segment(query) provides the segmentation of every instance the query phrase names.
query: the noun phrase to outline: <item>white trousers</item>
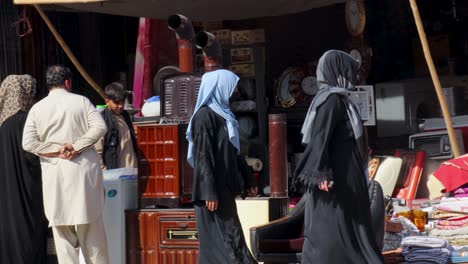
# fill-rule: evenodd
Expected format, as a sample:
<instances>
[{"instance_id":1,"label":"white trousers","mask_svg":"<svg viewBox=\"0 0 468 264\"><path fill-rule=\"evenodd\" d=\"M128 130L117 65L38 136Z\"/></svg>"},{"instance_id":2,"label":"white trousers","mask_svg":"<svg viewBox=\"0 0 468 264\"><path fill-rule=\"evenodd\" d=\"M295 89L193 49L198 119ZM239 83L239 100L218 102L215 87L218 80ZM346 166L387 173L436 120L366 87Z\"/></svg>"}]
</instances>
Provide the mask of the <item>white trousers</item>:
<instances>
[{"instance_id":1,"label":"white trousers","mask_svg":"<svg viewBox=\"0 0 468 264\"><path fill-rule=\"evenodd\" d=\"M54 239L58 260L60 264L79 264L79 255L80 247L86 264L109 264L107 242L102 217L101 217L94 222L88 224L67 226L54 226L52 227Z\"/></svg>"}]
</instances>

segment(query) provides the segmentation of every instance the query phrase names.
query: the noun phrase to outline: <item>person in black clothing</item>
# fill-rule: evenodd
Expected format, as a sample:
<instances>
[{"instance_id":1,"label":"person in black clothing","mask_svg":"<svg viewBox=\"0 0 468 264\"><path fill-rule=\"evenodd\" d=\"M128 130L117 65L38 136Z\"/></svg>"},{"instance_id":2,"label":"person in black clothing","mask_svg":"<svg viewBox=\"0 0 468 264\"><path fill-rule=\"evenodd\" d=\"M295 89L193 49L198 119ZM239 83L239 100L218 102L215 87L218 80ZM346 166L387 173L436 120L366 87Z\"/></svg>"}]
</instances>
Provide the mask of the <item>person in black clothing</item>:
<instances>
[{"instance_id":1,"label":"person in black clothing","mask_svg":"<svg viewBox=\"0 0 468 264\"><path fill-rule=\"evenodd\" d=\"M376 243L372 228L370 214L370 203L368 193L367 166L368 158L366 138L360 116L353 103L348 97L349 91L353 89L357 78L359 62L346 53L340 51L332 50L325 53L319 60L317 71L319 90L310 107L301 131L303 135L302 142L307 145L302 159L298 164L295 174L296 179L306 188L308 196L305 207L304 242L302 256L302 263L312 263L333 264L338 263L361 264L367 263L372 264L383 263L382 255Z\"/></svg>"},{"instance_id":2,"label":"person in black clothing","mask_svg":"<svg viewBox=\"0 0 468 264\"><path fill-rule=\"evenodd\" d=\"M104 137L99 140L96 144L96 148L101 160L101 167L104 169L111 169L127 167L136 168L137 166L137 148L135 132L132 123L131 118L128 112L124 110L125 100L127 93L123 85L117 82L109 84L105 89L105 92L107 108L102 111L101 113L108 129Z\"/></svg>"},{"instance_id":3,"label":"person in black clothing","mask_svg":"<svg viewBox=\"0 0 468 264\"><path fill-rule=\"evenodd\" d=\"M36 90L36 80L28 75L9 75L2 83L0 90L0 199L0 263L42 264L46 263L47 235L48 223L44 213L40 162L38 157L23 150L22 145L23 130L29 110L33 103Z\"/></svg>"},{"instance_id":4,"label":"person in black clothing","mask_svg":"<svg viewBox=\"0 0 468 264\"><path fill-rule=\"evenodd\" d=\"M217 70L203 74L194 114L187 130L187 138L189 142L188 161L194 168L193 193L192 197L195 205L197 231L200 244L199 249L198 263L203 264L236 263L245 264L256 263L246 244L237 212L235 197L242 193L244 189L248 189L250 194L255 194L257 190L251 174L239 172L245 161L239 154L240 147L237 122L229 107L229 99L236 87L239 77L227 70Z\"/></svg>"}]
</instances>

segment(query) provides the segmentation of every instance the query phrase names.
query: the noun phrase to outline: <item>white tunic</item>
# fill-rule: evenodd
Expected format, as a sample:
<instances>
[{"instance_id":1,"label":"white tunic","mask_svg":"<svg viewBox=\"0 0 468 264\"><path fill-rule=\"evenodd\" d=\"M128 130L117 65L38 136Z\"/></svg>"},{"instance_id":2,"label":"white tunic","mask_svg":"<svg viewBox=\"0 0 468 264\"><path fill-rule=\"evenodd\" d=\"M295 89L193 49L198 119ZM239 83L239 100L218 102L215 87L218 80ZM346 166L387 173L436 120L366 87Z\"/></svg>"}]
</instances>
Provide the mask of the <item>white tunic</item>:
<instances>
[{"instance_id":1,"label":"white tunic","mask_svg":"<svg viewBox=\"0 0 468 264\"><path fill-rule=\"evenodd\" d=\"M106 133L107 128L100 114L86 97L70 93L63 89L53 89L48 96L34 105L30 111L23 131L23 149L36 155L60 151L63 145L68 143L73 144L74 149L79 152L78 156L71 160L41 157L42 179L43 194L45 213L49 221L49 226L87 224L95 221L101 216L104 200L104 191L102 173L99 164L99 159L93 144Z\"/></svg>"}]
</instances>

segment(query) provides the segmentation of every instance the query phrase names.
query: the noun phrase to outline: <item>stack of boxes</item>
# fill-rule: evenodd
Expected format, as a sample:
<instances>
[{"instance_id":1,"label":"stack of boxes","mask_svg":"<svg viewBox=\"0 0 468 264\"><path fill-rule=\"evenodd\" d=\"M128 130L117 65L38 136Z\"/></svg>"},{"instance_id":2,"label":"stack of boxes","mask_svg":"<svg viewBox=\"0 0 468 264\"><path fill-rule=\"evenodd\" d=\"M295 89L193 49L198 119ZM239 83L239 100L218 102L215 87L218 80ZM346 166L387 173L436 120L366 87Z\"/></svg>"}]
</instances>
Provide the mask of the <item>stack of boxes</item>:
<instances>
[{"instance_id":1,"label":"stack of boxes","mask_svg":"<svg viewBox=\"0 0 468 264\"><path fill-rule=\"evenodd\" d=\"M211 33L215 35L218 40L222 44L224 48L229 48L230 52L230 61L231 63L228 68L241 77L255 77L254 56L254 51L252 47L248 47L256 44L265 42L265 33L263 29L244 30L234 31L228 29L212 30Z\"/></svg>"}]
</instances>

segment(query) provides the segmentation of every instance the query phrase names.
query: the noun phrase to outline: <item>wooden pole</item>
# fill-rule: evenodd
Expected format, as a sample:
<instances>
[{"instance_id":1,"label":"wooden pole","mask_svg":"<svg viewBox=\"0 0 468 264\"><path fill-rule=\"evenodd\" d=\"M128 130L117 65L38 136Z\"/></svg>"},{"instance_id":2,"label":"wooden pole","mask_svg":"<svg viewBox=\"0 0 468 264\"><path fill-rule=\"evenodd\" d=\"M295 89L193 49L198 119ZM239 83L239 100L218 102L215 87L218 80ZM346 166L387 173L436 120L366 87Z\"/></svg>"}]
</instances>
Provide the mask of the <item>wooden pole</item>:
<instances>
[{"instance_id":1,"label":"wooden pole","mask_svg":"<svg viewBox=\"0 0 468 264\"><path fill-rule=\"evenodd\" d=\"M82 76L95 91L105 100L105 95L103 91L100 87L89 75L79 62L70 49L63 39L57 31L47 16L39 5L35 4L33 5L44 21L55 38L73 64L77 69Z\"/></svg>"},{"instance_id":2,"label":"wooden pole","mask_svg":"<svg viewBox=\"0 0 468 264\"><path fill-rule=\"evenodd\" d=\"M424 29L416 1L417 0L410 0L410 2L419 35L423 49L424 54L427 64L429 68L431 77L434 84L435 88L442 111L445 123L448 133L453 152L455 157L459 157L461 153L460 152L459 148L453 127L450 114L447 105L445 97L443 93L438 75L432 58Z\"/></svg>"}]
</instances>

